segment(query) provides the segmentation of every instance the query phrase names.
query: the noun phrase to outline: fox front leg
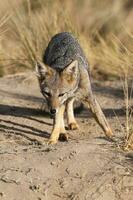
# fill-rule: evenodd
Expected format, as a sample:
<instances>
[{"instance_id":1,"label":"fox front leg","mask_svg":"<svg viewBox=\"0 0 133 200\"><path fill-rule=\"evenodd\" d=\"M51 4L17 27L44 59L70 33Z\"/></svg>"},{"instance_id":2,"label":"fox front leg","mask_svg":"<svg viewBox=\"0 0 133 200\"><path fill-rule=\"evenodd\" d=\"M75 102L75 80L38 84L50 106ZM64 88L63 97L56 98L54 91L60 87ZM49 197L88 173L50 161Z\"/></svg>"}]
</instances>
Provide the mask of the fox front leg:
<instances>
[{"instance_id":1,"label":"fox front leg","mask_svg":"<svg viewBox=\"0 0 133 200\"><path fill-rule=\"evenodd\" d=\"M68 127L70 130L74 130L79 129L79 127L75 119L74 114L74 107L73 109L74 98L72 98L67 101L66 109L67 115Z\"/></svg>"},{"instance_id":2,"label":"fox front leg","mask_svg":"<svg viewBox=\"0 0 133 200\"><path fill-rule=\"evenodd\" d=\"M55 116L53 127L53 128L50 138L48 142L48 144L56 144L59 138L60 134L60 133L65 134L64 119L63 119L64 117L65 105L62 105L58 110L58 111Z\"/></svg>"},{"instance_id":3,"label":"fox front leg","mask_svg":"<svg viewBox=\"0 0 133 200\"><path fill-rule=\"evenodd\" d=\"M111 138L113 134L111 129L103 112L99 104L91 92L90 96L89 94L84 101L84 102L90 109L93 114L94 117L100 126L103 130L105 134L108 138Z\"/></svg>"}]
</instances>

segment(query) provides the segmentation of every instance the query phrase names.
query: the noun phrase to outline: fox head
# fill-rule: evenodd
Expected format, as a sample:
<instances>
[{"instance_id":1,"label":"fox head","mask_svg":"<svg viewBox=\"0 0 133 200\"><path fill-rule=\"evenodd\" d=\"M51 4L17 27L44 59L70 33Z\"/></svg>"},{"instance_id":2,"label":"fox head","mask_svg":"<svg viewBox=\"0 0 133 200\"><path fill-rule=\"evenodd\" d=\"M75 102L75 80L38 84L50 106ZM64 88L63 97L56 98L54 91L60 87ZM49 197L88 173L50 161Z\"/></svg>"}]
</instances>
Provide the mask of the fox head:
<instances>
[{"instance_id":1,"label":"fox head","mask_svg":"<svg viewBox=\"0 0 133 200\"><path fill-rule=\"evenodd\" d=\"M51 114L54 115L58 112L58 108L63 104L65 103L67 99L74 96L74 93L78 87L79 79L78 65L78 61L76 60L66 67L61 71L57 71L57 70L43 63L39 62L36 63L36 73L39 81L40 89L42 94L45 98L46 100Z\"/></svg>"}]
</instances>

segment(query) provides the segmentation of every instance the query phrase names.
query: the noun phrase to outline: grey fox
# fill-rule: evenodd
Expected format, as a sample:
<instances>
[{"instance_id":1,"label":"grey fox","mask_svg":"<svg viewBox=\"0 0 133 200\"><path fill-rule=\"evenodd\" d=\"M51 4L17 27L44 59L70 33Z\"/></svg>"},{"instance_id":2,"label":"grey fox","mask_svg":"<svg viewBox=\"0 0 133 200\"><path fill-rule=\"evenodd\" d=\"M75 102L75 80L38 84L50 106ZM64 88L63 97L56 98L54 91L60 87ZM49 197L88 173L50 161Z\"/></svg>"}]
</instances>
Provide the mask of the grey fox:
<instances>
[{"instance_id":1,"label":"grey fox","mask_svg":"<svg viewBox=\"0 0 133 200\"><path fill-rule=\"evenodd\" d=\"M36 62L36 71L41 91L47 102L50 112L54 116L54 120L53 129L50 138L48 142L49 144L53 144L57 142L61 133L67 140L67 136L64 124L64 112L66 107L67 118L68 124L69 129L73 130L78 128L78 125L74 117L73 106L74 99L79 100L89 108L92 112L96 120L99 124L107 136L111 139L112 132L110 127L96 99L93 95L91 87L90 76L88 70L89 66L87 60L81 47L77 39L70 33L66 32L61 33L57 34L52 38L47 47L44 54L43 58L43 62Z\"/></svg>"}]
</instances>

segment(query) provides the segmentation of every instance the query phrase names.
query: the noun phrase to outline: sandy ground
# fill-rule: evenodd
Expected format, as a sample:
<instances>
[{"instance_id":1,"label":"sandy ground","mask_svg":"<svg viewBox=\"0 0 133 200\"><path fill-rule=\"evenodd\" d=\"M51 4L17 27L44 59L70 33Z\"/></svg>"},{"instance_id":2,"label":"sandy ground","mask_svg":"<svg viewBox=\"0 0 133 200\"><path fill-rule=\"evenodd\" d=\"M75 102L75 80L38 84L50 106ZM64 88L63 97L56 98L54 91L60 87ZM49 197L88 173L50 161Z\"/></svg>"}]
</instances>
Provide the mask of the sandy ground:
<instances>
[{"instance_id":1,"label":"sandy ground","mask_svg":"<svg viewBox=\"0 0 133 200\"><path fill-rule=\"evenodd\" d=\"M76 110L76 117L80 127L80 131L69 131L69 142L60 142L53 146L48 146L45 142L42 146L42 141L47 141L52 128L52 120L47 112L44 111L43 100L39 90L38 84L35 78L31 73L6 77L0 79L0 200L58 200L62 199L79 200L129 200L133 199L133 156L132 152L123 152L119 147L122 135L122 129L124 122L124 117L125 113L123 107L124 107L122 86L120 82L103 82L93 81L94 92L103 109L114 132L115 137L118 142L115 143L107 141L99 126L98 126L88 110L84 109Z\"/></svg>"}]
</instances>

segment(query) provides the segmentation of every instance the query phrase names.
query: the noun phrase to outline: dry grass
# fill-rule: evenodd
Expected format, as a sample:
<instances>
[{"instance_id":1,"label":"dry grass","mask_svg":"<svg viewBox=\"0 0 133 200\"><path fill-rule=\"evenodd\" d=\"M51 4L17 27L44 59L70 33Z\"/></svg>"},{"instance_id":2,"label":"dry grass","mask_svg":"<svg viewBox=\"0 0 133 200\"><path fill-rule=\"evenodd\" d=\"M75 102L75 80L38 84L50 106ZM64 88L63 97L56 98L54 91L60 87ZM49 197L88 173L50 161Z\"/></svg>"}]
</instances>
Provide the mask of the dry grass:
<instances>
[{"instance_id":1,"label":"dry grass","mask_svg":"<svg viewBox=\"0 0 133 200\"><path fill-rule=\"evenodd\" d=\"M124 94L125 106L126 110L125 121L125 133L124 146L124 150L127 150L132 149L133 151L133 107L131 103L133 95L133 81L130 89L129 91L129 85L128 74L125 74L123 82L123 88Z\"/></svg>"},{"instance_id":2,"label":"dry grass","mask_svg":"<svg viewBox=\"0 0 133 200\"><path fill-rule=\"evenodd\" d=\"M1 4L1 9L3 10L8 8L9 12L8 15L11 15L10 21L7 25L9 30L3 39L1 47L1 51L4 56L1 59L1 66L5 66L3 68L5 73L13 73L17 71L34 68L34 63L36 58L41 59L44 50L51 37L55 34L62 31L69 31L74 33L79 38L89 60L92 71L92 75L98 78L102 77L111 79L118 77L122 71L121 67L129 71L133 74L133 49L132 20L133 13L131 9L133 5L130 0L121 1L123 0L116 1L110 0L101 1L95 0L85 0L63 1L59 0L55 1L45 0L13 0L12 2L8 0Z\"/></svg>"},{"instance_id":3,"label":"dry grass","mask_svg":"<svg viewBox=\"0 0 133 200\"><path fill-rule=\"evenodd\" d=\"M5 34L7 30L5 26L6 22L8 21L9 17L8 15L4 15L4 16L0 18L0 42L1 42L4 34ZM0 67L0 76L4 75L3 74L3 69L4 68ZM0 51L0 58L3 56ZM0 43L0 48L1 50L2 46Z\"/></svg>"}]
</instances>

